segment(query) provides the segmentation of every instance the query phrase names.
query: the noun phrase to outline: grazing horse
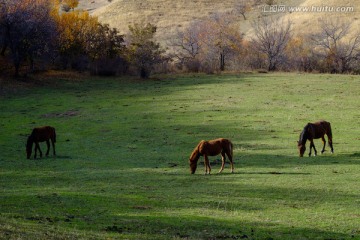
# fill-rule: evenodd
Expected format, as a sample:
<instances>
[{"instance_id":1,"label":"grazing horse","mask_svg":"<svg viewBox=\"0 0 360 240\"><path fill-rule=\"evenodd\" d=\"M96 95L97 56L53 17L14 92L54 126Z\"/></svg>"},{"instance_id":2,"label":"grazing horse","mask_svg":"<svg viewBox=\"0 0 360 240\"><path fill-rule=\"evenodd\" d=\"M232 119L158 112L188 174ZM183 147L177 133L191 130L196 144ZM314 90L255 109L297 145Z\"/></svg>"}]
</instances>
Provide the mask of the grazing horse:
<instances>
[{"instance_id":1,"label":"grazing horse","mask_svg":"<svg viewBox=\"0 0 360 240\"><path fill-rule=\"evenodd\" d=\"M50 144L49 140L51 140L52 145L53 149L53 154L56 155L55 153L55 149L56 135L55 128L49 126L46 126L42 127L34 128L30 136L28 137L26 147L27 159L30 159L32 152L32 147L34 142L35 144L35 152L34 157L36 160L37 151L38 149L40 153L40 157L42 157L42 152L39 145L39 142L43 142L46 141L47 145L47 149L46 156L48 156L50 148Z\"/></svg>"},{"instance_id":2,"label":"grazing horse","mask_svg":"<svg viewBox=\"0 0 360 240\"><path fill-rule=\"evenodd\" d=\"M204 156L205 174L210 174L211 170L209 161L208 156L215 156L221 153L222 159L222 164L219 173L223 171L226 159L226 155L227 155L231 164L231 172L234 173L233 156L233 145L230 140L222 138L208 141L201 140L195 148L192 153L189 160L191 174L195 173L197 167L197 163L200 156Z\"/></svg>"},{"instance_id":3,"label":"grazing horse","mask_svg":"<svg viewBox=\"0 0 360 240\"><path fill-rule=\"evenodd\" d=\"M332 133L331 126L330 122L324 121L322 121L324 120L313 123L308 123L304 128L300 135L299 141L298 142L299 156L302 158L306 149L306 141L309 140L310 142L310 149L309 156L311 156L311 151L313 147L314 149L314 154L316 157L317 153L313 140L314 139L322 138L323 146L321 153L325 153L325 148L326 142L324 136L326 134L328 138L328 143L331 149L331 153L333 153L334 152L332 142Z\"/></svg>"}]
</instances>

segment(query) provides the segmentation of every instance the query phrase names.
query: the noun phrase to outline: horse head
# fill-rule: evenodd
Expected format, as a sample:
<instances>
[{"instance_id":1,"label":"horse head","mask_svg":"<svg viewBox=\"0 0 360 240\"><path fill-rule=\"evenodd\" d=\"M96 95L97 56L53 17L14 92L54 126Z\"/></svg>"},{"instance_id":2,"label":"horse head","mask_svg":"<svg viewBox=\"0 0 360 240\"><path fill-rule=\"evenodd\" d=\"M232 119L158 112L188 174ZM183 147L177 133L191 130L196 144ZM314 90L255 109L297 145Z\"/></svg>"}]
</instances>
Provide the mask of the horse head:
<instances>
[{"instance_id":1,"label":"horse head","mask_svg":"<svg viewBox=\"0 0 360 240\"><path fill-rule=\"evenodd\" d=\"M199 159L201 155L198 151L197 148L196 148L191 155L189 159L190 170L191 174L194 174L197 168L197 164L198 160Z\"/></svg>"},{"instance_id":2,"label":"horse head","mask_svg":"<svg viewBox=\"0 0 360 240\"><path fill-rule=\"evenodd\" d=\"M304 154L306 149L306 145L304 144L300 141L298 141L299 156L302 157L303 157Z\"/></svg>"},{"instance_id":3,"label":"horse head","mask_svg":"<svg viewBox=\"0 0 360 240\"><path fill-rule=\"evenodd\" d=\"M30 159L32 152L33 139L30 135L27 140L26 148L27 158L28 159Z\"/></svg>"},{"instance_id":4,"label":"horse head","mask_svg":"<svg viewBox=\"0 0 360 240\"><path fill-rule=\"evenodd\" d=\"M191 174L194 174L196 172L197 166L197 161L190 161L192 160L189 161L190 165L190 170Z\"/></svg>"}]
</instances>

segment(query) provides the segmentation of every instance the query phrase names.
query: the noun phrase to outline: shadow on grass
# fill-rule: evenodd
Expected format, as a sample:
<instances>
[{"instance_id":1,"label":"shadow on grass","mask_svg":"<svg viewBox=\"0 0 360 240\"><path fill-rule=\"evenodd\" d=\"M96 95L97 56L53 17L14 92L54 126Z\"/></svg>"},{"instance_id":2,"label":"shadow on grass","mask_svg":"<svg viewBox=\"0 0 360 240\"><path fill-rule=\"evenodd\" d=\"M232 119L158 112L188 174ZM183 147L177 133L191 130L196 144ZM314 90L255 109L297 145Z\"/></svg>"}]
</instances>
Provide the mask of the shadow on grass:
<instances>
[{"instance_id":1,"label":"shadow on grass","mask_svg":"<svg viewBox=\"0 0 360 240\"><path fill-rule=\"evenodd\" d=\"M355 202L359 195L321 188L303 188L302 183L312 184L312 175L303 170L294 173L287 169L255 171L236 167L236 174L225 173L208 176L191 175L187 172L175 174L165 172L160 169L146 169L138 168L111 172L91 171L76 175L72 173L60 172L47 179L42 179L40 188L37 178L32 191L25 174L23 181L27 183L26 193L15 193L5 190L2 196L2 209L26 223L30 222L37 225L58 226L64 229L75 229L123 238L142 239L165 239L178 238L201 239L345 239L351 239L350 234L333 230L326 231L328 224L327 219L322 219L322 227L305 227L298 218L305 218L311 221L318 217L316 211L325 210L314 206L320 206L325 202L327 206L336 206L341 202ZM254 155L255 160L247 162L248 166L274 167L272 163L265 163L260 160L267 155ZM251 179L268 183L275 179L278 184L254 184ZM325 217L334 218L334 212L321 212ZM282 161L288 160L285 164L289 166L294 159L283 156ZM285 210L286 215L279 216ZM327 162L324 157L320 162ZM171 170L178 167L171 165ZM22 206L18 209L16 202ZM253 221L248 219L254 217Z\"/></svg>"},{"instance_id":2,"label":"shadow on grass","mask_svg":"<svg viewBox=\"0 0 360 240\"><path fill-rule=\"evenodd\" d=\"M220 200L211 200L215 197L208 196L207 200L188 199L183 201L173 199L172 203L166 201L164 197L158 199L163 207L150 202L145 203L138 200L140 195L128 198L128 202L124 202L127 198L122 196L97 195L93 194L85 195L68 195L52 193L48 195L36 195L27 199L27 202L37 202L43 204L42 208L36 209L32 208L22 216L15 214L18 221L44 227L47 232L50 226L60 226L69 233L74 229L98 235L104 235L109 234L116 238L137 239L170 239L174 238L197 239L254 239L258 240L281 239L291 240L296 239L355 239L359 237L354 228L353 235L334 231L330 231L307 227L299 227L288 222L286 216L275 218L262 214L252 221L242 219L240 211L258 213L265 211L266 207L260 208L252 206L252 203L234 203L231 210L226 209L225 202ZM297 203L291 203L291 206L282 206L282 208L290 207L298 211L303 207ZM272 200L265 197L267 193L275 189L264 189L262 193L268 202ZM225 212L228 216L217 217L219 211ZM50 207L52 211L43 211L46 206ZM304 192L307 198L314 197ZM10 204L10 199L4 204ZM285 192L276 192L277 195ZM212 211L216 214L211 216ZM151 199L155 200L153 194ZM194 211L189 213L189 209ZM24 202L25 198L20 200Z\"/></svg>"},{"instance_id":3,"label":"shadow on grass","mask_svg":"<svg viewBox=\"0 0 360 240\"><path fill-rule=\"evenodd\" d=\"M248 239L259 240L282 239L288 240L301 239L351 239L353 236L340 233L307 228L298 228L290 226L284 226L274 223L239 221L222 221L212 217L163 216L154 217L148 216L115 218L114 224L104 228L103 231L121 234L132 237L132 234L135 238L166 239L174 238L187 239Z\"/></svg>"},{"instance_id":4,"label":"shadow on grass","mask_svg":"<svg viewBox=\"0 0 360 240\"><path fill-rule=\"evenodd\" d=\"M72 159L72 157L67 155L56 155L56 157L54 158L59 159Z\"/></svg>"},{"instance_id":5,"label":"shadow on grass","mask_svg":"<svg viewBox=\"0 0 360 240\"><path fill-rule=\"evenodd\" d=\"M255 154L251 152L241 153L243 152L237 152L234 157L235 171L237 173L252 174L241 169L248 168L269 168L273 170L260 172L254 171L253 174L298 174L307 175L311 173L305 172L301 173L295 172L287 172L281 169L288 168L294 168L299 167L303 168L307 166L331 166L354 165L360 165L360 154L356 153L352 154L325 154L316 156L306 157L301 158L296 156L279 155L261 154ZM221 165L221 159L219 155L215 157L209 157L211 166L212 168L212 172L217 173L217 172ZM198 163L197 173L202 173L204 165L203 157L201 157ZM226 161L224 172L225 174L229 168L230 170L230 164L228 160Z\"/></svg>"}]
</instances>

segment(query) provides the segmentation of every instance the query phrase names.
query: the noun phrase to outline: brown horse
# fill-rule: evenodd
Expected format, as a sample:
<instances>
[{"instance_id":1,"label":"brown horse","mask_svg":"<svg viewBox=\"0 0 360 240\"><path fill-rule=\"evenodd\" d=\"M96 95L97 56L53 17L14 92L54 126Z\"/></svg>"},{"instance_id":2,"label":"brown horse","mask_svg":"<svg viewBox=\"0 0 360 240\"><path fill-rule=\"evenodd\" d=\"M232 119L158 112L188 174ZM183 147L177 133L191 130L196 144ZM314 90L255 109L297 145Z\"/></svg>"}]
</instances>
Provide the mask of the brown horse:
<instances>
[{"instance_id":1,"label":"brown horse","mask_svg":"<svg viewBox=\"0 0 360 240\"><path fill-rule=\"evenodd\" d=\"M299 155L302 158L306 149L306 141L309 140L310 142L310 149L309 156L311 156L311 151L313 147L314 149L314 154L316 157L317 153L313 140L314 139L322 138L323 146L321 153L325 153L325 148L326 142L324 136L326 134L328 138L328 142L331 149L331 153L333 153L334 152L332 142L332 133L331 126L330 122L324 121L317 121L319 122L312 123L308 123L304 128L300 135L300 136L298 143Z\"/></svg>"},{"instance_id":2,"label":"brown horse","mask_svg":"<svg viewBox=\"0 0 360 240\"><path fill-rule=\"evenodd\" d=\"M210 174L211 170L209 161L208 156L215 156L221 153L222 159L222 164L219 173L223 171L226 159L226 155L227 155L231 164L231 172L234 173L233 156L233 145L230 140L222 138L208 141L201 140L195 148L192 153L189 160L191 174L195 173L197 167L197 163L200 156L204 156L205 174Z\"/></svg>"},{"instance_id":3,"label":"brown horse","mask_svg":"<svg viewBox=\"0 0 360 240\"><path fill-rule=\"evenodd\" d=\"M49 126L46 126L42 127L34 128L30 136L28 137L26 147L27 159L30 159L32 152L32 147L34 142L35 144L35 152L34 157L36 160L37 151L38 149L40 153L40 157L42 157L42 152L39 145L39 142L43 142L46 141L47 145L47 149L46 156L48 156L50 148L50 144L49 140L51 140L52 145L53 149L53 154L56 155L55 153L55 149L56 135L55 128Z\"/></svg>"}]
</instances>

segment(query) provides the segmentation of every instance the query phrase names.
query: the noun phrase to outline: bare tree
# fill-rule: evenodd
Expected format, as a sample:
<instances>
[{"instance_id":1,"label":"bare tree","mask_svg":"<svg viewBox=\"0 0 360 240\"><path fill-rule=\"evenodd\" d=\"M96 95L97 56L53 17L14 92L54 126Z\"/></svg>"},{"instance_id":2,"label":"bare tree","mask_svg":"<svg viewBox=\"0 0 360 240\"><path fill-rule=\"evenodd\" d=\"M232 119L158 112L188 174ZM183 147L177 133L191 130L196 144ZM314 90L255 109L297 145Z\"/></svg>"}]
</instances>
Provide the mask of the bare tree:
<instances>
[{"instance_id":1,"label":"bare tree","mask_svg":"<svg viewBox=\"0 0 360 240\"><path fill-rule=\"evenodd\" d=\"M359 59L360 51L360 33L359 31L354 34L350 34L351 22L344 22L337 19L328 19L320 19L320 31L317 33L312 35L311 37L319 53L325 61L326 66L330 72L336 72L343 73L350 70L351 66L355 62Z\"/></svg>"},{"instance_id":2,"label":"bare tree","mask_svg":"<svg viewBox=\"0 0 360 240\"><path fill-rule=\"evenodd\" d=\"M252 1L245 0L241 0L235 4L234 8L234 12L243 16L244 20L247 20L245 13L246 15L251 9L251 3Z\"/></svg>"},{"instance_id":3,"label":"bare tree","mask_svg":"<svg viewBox=\"0 0 360 240\"><path fill-rule=\"evenodd\" d=\"M175 38L171 41L170 45L174 48L174 57L179 61L180 65L184 65L190 70L194 71L198 71L199 69L198 57L202 50L202 46L203 42L202 42L200 37L201 33L201 25L198 21L194 21L183 31L178 30Z\"/></svg>"},{"instance_id":4,"label":"bare tree","mask_svg":"<svg viewBox=\"0 0 360 240\"><path fill-rule=\"evenodd\" d=\"M215 13L208 18L191 23L189 27L183 32L178 34L175 47L178 51L182 59L188 60L188 63L199 64L200 69L206 72L221 71L225 70L231 56L233 54L241 48L242 37L239 32L238 27L234 25L234 16L228 13Z\"/></svg>"},{"instance_id":5,"label":"bare tree","mask_svg":"<svg viewBox=\"0 0 360 240\"><path fill-rule=\"evenodd\" d=\"M252 45L254 46L254 50L265 54L267 58L268 68L269 71L275 71L282 62L285 54L285 50L288 43L291 38L291 27L292 23L289 21L285 23L278 18L259 18L258 20L253 22L252 26L254 30L255 37L252 38Z\"/></svg>"},{"instance_id":6,"label":"bare tree","mask_svg":"<svg viewBox=\"0 0 360 240\"><path fill-rule=\"evenodd\" d=\"M208 33L207 34L208 38L207 45L212 48L215 53L219 56L219 63L220 71L224 71L227 64L226 61L231 54L237 49L238 49L241 42L242 38L237 28L233 26L234 19L232 15L227 13L215 13L210 17L209 26L207 29Z\"/></svg>"}]
</instances>

